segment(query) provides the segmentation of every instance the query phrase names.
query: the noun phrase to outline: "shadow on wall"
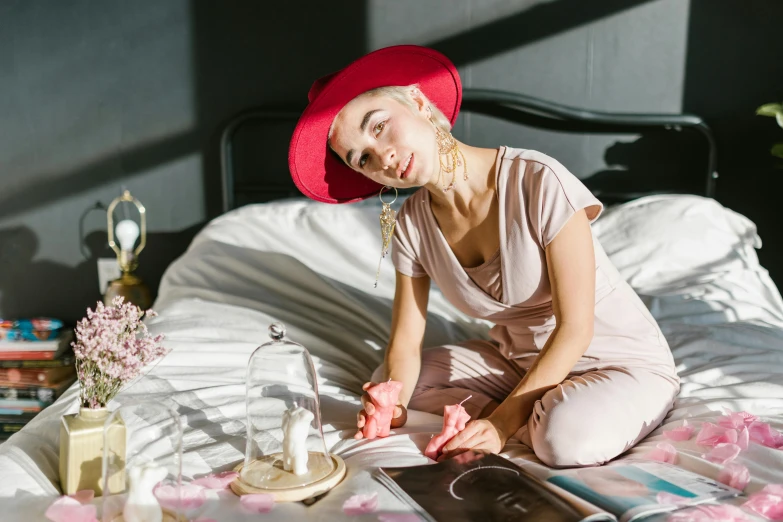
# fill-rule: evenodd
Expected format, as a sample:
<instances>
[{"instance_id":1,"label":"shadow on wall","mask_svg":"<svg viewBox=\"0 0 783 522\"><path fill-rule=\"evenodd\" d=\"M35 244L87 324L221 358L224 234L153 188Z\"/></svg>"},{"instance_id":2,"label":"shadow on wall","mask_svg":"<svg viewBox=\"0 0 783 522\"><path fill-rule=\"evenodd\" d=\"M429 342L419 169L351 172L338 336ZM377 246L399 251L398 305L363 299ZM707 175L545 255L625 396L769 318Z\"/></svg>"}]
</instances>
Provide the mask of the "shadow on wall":
<instances>
[{"instance_id":1,"label":"shadow on wall","mask_svg":"<svg viewBox=\"0 0 783 522\"><path fill-rule=\"evenodd\" d=\"M42 316L56 317L71 325L84 316L87 308L94 308L97 301L102 299L99 289L97 262L98 258L116 258L114 252L108 248L106 231L93 231L84 238L84 261L73 267L48 260L36 260L40 240L32 229L25 226L0 229L0 308L8 319ZM148 234L147 246L140 256L140 266L136 273L147 283L155 299L160 280L167 266L185 250L202 225L198 224L178 232Z\"/></svg>"},{"instance_id":2,"label":"shadow on wall","mask_svg":"<svg viewBox=\"0 0 783 522\"><path fill-rule=\"evenodd\" d=\"M660 131L643 135L631 142L618 141L605 150L604 160L608 168L594 173L581 181L605 204L617 203L621 200L611 195L617 193L673 192L705 195L706 189L708 148L703 138L695 133L686 132Z\"/></svg>"},{"instance_id":3,"label":"shadow on wall","mask_svg":"<svg viewBox=\"0 0 783 522\"><path fill-rule=\"evenodd\" d=\"M783 283L783 238L780 233L780 195L783 191L783 171L774 167L778 161L769 154L772 144L781 141L782 131L772 119L755 116L755 109L762 104L783 101L783 60L781 56L781 21L783 17L783 3L775 0L750 0L740 3L729 0L691 0L682 111L701 115L713 130L718 147L718 168L720 175L717 186L717 199L724 205L748 217L756 223L764 245L759 251L759 259L780 288Z\"/></svg>"},{"instance_id":4,"label":"shadow on wall","mask_svg":"<svg viewBox=\"0 0 783 522\"><path fill-rule=\"evenodd\" d=\"M557 0L538 4L520 12L480 26L472 30L457 34L438 41L423 44L434 48L446 55L458 66L470 64L556 35L649 2L652 0L603 0L599 2L586 2L582 0Z\"/></svg>"},{"instance_id":5,"label":"shadow on wall","mask_svg":"<svg viewBox=\"0 0 783 522\"><path fill-rule=\"evenodd\" d=\"M0 193L0 219L68 200L105 184L116 184L195 153L201 156L202 178L194 182L203 184L205 219L213 218L221 212L219 140L223 125L239 111L265 103L304 102L313 78L333 71L366 51L366 2L362 0L328 3L313 0L304 2L284 2L271 8L267 2L188 2L189 19L175 18L173 23L190 24L191 41L187 43L192 57L192 90L194 94L193 128L181 134L169 135L135 145L116 145L96 151L97 158L61 172L39 172L25 180L14 180L13 188ZM83 317L85 309L99 299L97 258L114 256L106 244L106 233L91 235L82 249L83 260L68 259L68 263L40 259L41 244L70 226L66 225L37 232L23 225L0 229L0 315L7 317L52 315L71 322ZM151 232L137 273L146 281L155 297L161 276L168 264L183 252L203 222L178 232ZM120 6L94 6L92 13L99 20L122 13L144 19L145 7L130 3ZM129 98L120 93L105 103L128 104L127 111L148 112L150 106L141 95ZM129 60L143 61L149 52L165 52L165 48L129 45ZM75 37L78 44L110 45L100 30ZM139 32L107 35L132 41L159 22L140 22ZM89 74L100 76L119 74L97 62L86 67ZM52 102L55 109L73 102L66 97ZM35 50L12 47L11 52L20 56ZM75 222L81 209L69 207L68 211ZM172 185L159 185L155 190L176 192ZM67 68L62 71L64 82L73 80ZM19 60L19 67L36 67L34 63ZM149 185L160 183L159 178L150 178ZM33 37L31 46L42 43ZM269 173L257 172L259 178ZM69 51L78 56L78 49Z\"/></svg>"},{"instance_id":6,"label":"shadow on wall","mask_svg":"<svg viewBox=\"0 0 783 522\"><path fill-rule=\"evenodd\" d=\"M85 306L94 306L96 300L100 298L97 274L97 265L95 261L100 254L101 246L93 240L86 245L95 256L92 261L86 260L73 267L48 260L35 260L40 241L34 231L24 225L0 230L0 305L4 313L4 317L10 319L37 316L50 316L60 318L70 323L83 316Z\"/></svg>"},{"instance_id":7,"label":"shadow on wall","mask_svg":"<svg viewBox=\"0 0 783 522\"><path fill-rule=\"evenodd\" d=\"M304 107L311 84L316 78L336 71L366 52L367 0L350 0L338 2L323 2L319 0L301 0L296 2L275 2L273 9L269 2L219 2L199 1L191 2L193 74L195 100L199 123L202 128L203 175L205 202L209 218L222 212L220 177L220 138L225 125L237 114L252 107L289 104ZM266 182L268 178L290 180L287 164L287 133L284 146L277 151L286 162L273 161L254 172L257 182Z\"/></svg>"}]
</instances>

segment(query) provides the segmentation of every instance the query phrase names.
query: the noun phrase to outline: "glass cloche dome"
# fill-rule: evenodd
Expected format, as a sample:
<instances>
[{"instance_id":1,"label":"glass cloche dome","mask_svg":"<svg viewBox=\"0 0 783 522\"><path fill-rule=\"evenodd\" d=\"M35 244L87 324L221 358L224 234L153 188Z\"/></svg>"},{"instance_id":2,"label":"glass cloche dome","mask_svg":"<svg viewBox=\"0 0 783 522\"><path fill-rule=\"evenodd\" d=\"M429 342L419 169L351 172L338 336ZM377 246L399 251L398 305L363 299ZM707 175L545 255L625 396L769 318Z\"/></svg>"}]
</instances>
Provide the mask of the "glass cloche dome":
<instances>
[{"instance_id":1,"label":"glass cloche dome","mask_svg":"<svg viewBox=\"0 0 783 522\"><path fill-rule=\"evenodd\" d=\"M102 462L103 498L101 509L101 521L106 522L137 522L149 520L160 520L164 522L180 522L199 514L203 500L188 498L188 487L182 483L182 427L179 415L165 404L146 400L122 405L108 417L104 425L104 452Z\"/></svg>"},{"instance_id":2,"label":"glass cloche dome","mask_svg":"<svg viewBox=\"0 0 783 522\"><path fill-rule=\"evenodd\" d=\"M247 441L244 461L236 468L240 476L230 485L236 494L265 493L273 495L277 501L290 501L305 500L330 490L344 477L346 468L341 458L328 452L323 435L317 382L313 363L309 353L302 345L285 339L285 327L280 323L274 323L269 328L270 341L257 348L250 357L246 375Z\"/></svg>"}]
</instances>

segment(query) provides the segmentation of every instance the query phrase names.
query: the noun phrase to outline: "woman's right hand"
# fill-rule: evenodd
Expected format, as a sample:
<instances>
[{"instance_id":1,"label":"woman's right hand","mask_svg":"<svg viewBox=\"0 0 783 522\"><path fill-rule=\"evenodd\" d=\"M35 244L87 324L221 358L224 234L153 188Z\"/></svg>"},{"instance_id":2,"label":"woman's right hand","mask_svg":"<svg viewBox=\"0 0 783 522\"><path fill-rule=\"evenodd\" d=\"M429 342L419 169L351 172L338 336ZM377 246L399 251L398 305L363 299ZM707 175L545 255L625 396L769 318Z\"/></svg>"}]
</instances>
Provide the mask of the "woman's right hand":
<instances>
[{"instance_id":1,"label":"woman's right hand","mask_svg":"<svg viewBox=\"0 0 783 522\"><path fill-rule=\"evenodd\" d=\"M364 438L363 429L367 421L369 416L374 414L376 406L372 401L370 396L366 391L371 387L379 383L367 382L362 387L365 392L361 398L363 409L357 415L357 426L358 430L354 437L356 439L360 439ZM399 402L395 407L390 426L393 429L403 426L407 420L407 409Z\"/></svg>"}]
</instances>

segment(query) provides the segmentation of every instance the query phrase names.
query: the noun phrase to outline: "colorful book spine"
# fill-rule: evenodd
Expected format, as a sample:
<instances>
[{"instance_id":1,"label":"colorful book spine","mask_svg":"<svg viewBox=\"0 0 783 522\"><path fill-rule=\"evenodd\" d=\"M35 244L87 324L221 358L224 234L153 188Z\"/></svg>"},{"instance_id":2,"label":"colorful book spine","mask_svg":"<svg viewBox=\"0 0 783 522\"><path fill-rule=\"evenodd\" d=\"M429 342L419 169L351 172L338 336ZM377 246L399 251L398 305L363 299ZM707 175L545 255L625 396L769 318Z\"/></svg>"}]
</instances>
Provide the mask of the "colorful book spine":
<instances>
[{"instance_id":1,"label":"colorful book spine","mask_svg":"<svg viewBox=\"0 0 783 522\"><path fill-rule=\"evenodd\" d=\"M70 378L75 375L75 367L69 366L70 367L50 368L0 368L0 386L12 386L16 387L27 386L52 386Z\"/></svg>"},{"instance_id":2,"label":"colorful book spine","mask_svg":"<svg viewBox=\"0 0 783 522\"><path fill-rule=\"evenodd\" d=\"M44 404L49 405L54 402L57 398L75 382L75 376L54 386L23 386L19 387L11 386L0 386L0 400L7 399L7 400L28 399L36 400Z\"/></svg>"},{"instance_id":3,"label":"colorful book spine","mask_svg":"<svg viewBox=\"0 0 783 522\"><path fill-rule=\"evenodd\" d=\"M17 412L39 412L50 404L34 399L0 399L0 414L5 415L12 415Z\"/></svg>"},{"instance_id":4,"label":"colorful book spine","mask_svg":"<svg viewBox=\"0 0 783 522\"><path fill-rule=\"evenodd\" d=\"M36 360L14 359L0 360L0 368L53 368L71 366L75 364L75 357L73 352L68 352L61 357L49 360Z\"/></svg>"},{"instance_id":5,"label":"colorful book spine","mask_svg":"<svg viewBox=\"0 0 783 522\"><path fill-rule=\"evenodd\" d=\"M17 422L0 420L0 440L4 440L8 438L15 433L21 430L26 424L26 422Z\"/></svg>"},{"instance_id":6,"label":"colorful book spine","mask_svg":"<svg viewBox=\"0 0 783 522\"><path fill-rule=\"evenodd\" d=\"M14 411L9 414L0 414L0 440L4 440L21 429L38 414L35 412L26 412Z\"/></svg>"}]
</instances>

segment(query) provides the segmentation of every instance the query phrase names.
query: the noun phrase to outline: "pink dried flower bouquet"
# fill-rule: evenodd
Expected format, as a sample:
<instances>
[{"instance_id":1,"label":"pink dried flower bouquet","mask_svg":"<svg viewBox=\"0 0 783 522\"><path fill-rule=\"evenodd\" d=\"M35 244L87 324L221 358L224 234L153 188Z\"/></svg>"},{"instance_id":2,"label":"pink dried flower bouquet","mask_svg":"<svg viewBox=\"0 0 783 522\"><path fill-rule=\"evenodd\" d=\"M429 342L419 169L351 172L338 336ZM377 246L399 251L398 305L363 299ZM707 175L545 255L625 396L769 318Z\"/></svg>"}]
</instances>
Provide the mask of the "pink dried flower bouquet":
<instances>
[{"instance_id":1,"label":"pink dried flower bouquet","mask_svg":"<svg viewBox=\"0 0 783 522\"><path fill-rule=\"evenodd\" d=\"M76 358L77 377L80 383L80 399L82 407L94 409L105 407L110 400L119 393L123 385L137 377L145 366L166 354L167 350L160 344L164 335L150 336L146 326L142 321L145 316L150 317L157 315L153 310L144 311L131 303L125 303L122 296L113 298L112 306L105 306L102 302L98 302L95 310L87 309L87 317L78 322L75 329L76 339L72 344Z\"/></svg>"}]
</instances>

